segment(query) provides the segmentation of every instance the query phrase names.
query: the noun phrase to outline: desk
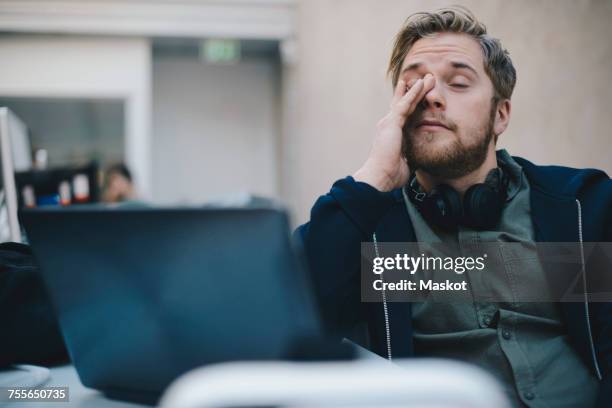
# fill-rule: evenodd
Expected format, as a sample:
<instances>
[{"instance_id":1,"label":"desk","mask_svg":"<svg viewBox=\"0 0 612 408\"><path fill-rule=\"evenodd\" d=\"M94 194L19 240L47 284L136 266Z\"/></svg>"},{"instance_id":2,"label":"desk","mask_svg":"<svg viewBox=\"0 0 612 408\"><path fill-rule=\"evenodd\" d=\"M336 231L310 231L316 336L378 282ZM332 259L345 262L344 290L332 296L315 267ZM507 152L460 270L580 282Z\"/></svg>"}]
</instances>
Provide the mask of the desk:
<instances>
[{"instance_id":1,"label":"desk","mask_svg":"<svg viewBox=\"0 0 612 408\"><path fill-rule=\"evenodd\" d=\"M64 365L66 366L55 367L50 369L51 377L43 386L69 386L69 402L45 402L38 405L47 408L59 407L76 408L149 408L153 405L146 405L113 400L106 398L103 394L98 391L84 387L79 380L77 373L73 365ZM344 341L355 347L359 360L372 360L385 361L381 357L347 340ZM0 408L34 408L37 404L30 402L13 402L4 404L0 402Z\"/></svg>"},{"instance_id":2,"label":"desk","mask_svg":"<svg viewBox=\"0 0 612 408\"><path fill-rule=\"evenodd\" d=\"M56 402L58 403L49 402L39 403L38 406L43 406L47 408L61 407L74 408L147 408L152 406L125 402L108 399L98 391L84 387L81 383L75 369L72 365L56 367L51 369L51 378L44 386L69 386L69 402ZM30 402L14 403L0 403L3 408L34 408L37 404Z\"/></svg>"}]
</instances>

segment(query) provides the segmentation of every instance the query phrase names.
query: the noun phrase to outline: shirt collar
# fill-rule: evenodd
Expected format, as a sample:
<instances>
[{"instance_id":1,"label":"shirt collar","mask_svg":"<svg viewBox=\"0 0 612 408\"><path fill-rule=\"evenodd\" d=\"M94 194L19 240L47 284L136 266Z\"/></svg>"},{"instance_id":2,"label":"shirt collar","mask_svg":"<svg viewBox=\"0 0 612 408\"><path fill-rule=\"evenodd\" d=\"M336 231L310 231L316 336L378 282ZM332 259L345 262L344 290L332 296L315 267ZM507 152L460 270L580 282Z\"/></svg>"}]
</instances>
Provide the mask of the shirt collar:
<instances>
[{"instance_id":1,"label":"shirt collar","mask_svg":"<svg viewBox=\"0 0 612 408\"><path fill-rule=\"evenodd\" d=\"M524 180L524 173L522 168L510 155L505 149L501 149L496 152L496 154L498 165L508 178L507 202L511 201L519 192Z\"/></svg>"}]
</instances>

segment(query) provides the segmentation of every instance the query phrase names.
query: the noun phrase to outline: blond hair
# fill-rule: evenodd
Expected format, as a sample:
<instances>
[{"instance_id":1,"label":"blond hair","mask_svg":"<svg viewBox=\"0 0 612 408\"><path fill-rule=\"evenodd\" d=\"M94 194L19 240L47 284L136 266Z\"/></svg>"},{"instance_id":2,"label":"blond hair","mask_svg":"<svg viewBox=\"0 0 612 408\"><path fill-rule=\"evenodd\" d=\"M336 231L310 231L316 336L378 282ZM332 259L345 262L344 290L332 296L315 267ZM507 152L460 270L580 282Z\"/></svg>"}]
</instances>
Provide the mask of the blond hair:
<instances>
[{"instance_id":1,"label":"blond hair","mask_svg":"<svg viewBox=\"0 0 612 408\"><path fill-rule=\"evenodd\" d=\"M411 48L417 40L438 33L447 32L468 34L478 41L483 51L484 57L484 67L485 71L493 83L495 99L510 99L516 82L516 72L509 55L508 51L504 49L499 40L491 37L487 33L485 25L477 20L475 16L466 7L454 6L437 10L433 12L421 12L410 15L395 38L394 44L387 73L392 77L392 81L394 88L399 79L403 61Z\"/></svg>"}]
</instances>

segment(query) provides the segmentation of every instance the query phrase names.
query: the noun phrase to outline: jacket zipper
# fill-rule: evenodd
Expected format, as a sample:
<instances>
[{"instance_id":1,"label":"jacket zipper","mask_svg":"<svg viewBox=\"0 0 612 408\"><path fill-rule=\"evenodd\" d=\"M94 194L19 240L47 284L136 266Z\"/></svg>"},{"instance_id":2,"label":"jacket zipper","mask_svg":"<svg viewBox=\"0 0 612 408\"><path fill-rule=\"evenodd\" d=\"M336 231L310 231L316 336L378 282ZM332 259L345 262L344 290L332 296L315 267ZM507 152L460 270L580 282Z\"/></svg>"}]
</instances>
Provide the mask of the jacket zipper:
<instances>
[{"instance_id":1,"label":"jacket zipper","mask_svg":"<svg viewBox=\"0 0 612 408\"><path fill-rule=\"evenodd\" d=\"M602 375L599 366L595 350L594 342L592 336L592 331L590 321L590 313L588 301L588 296L586 272L586 268L584 254L583 242L582 219L581 202L577 199L575 199L577 205L578 221L578 229L580 246L580 250L582 270L581 271L583 279L584 291L584 304L587 324L587 328L590 344L590 348L595 369L598 379L602 381Z\"/></svg>"},{"instance_id":2,"label":"jacket zipper","mask_svg":"<svg viewBox=\"0 0 612 408\"><path fill-rule=\"evenodd\" d=\"M590 311L588 301L588 296L586 274L586 268L584 256L582 221L581 202L576 198L578 221L578 230L579 236L582 273L584 289L584 304L587 324L587 328L591 353L596 373L599 380L603 379L596 355L594 343L592 336L592 331L590 321ZM384 318L385 326L388 360L392 362L391 336L385 290L383 285L382 293ZM376 234L374 232L373 239L376 257L380 257ZM382 281L384 282L383 274L380 275Z\"/></svg>"},{"instance_id":3,"label":"jacket zipper","mask_svg":"<svg viewBox=\"0 0 612 408\"><path fill-rule=\"evenodd\" d=\"M385 325L386 341L388 357L386 358L390 361L392 361L391 335L388 312L385 289L383 284L382 294L383 306L384 319ZM376 257L380 257L378 245L377 240L376 233L372 235ZM382 283L384 283L383 273L381 273L380 276Z\"/></svg>"}]
</instances>

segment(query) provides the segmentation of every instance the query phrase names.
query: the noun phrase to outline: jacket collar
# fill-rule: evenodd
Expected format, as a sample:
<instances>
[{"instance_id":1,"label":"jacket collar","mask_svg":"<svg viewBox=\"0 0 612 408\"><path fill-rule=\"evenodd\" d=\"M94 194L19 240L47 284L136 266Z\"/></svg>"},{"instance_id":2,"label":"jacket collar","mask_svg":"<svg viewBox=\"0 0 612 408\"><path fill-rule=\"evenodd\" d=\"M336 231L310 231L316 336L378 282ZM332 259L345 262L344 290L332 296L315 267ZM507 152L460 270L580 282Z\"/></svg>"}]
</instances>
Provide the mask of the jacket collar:
<instances>
[{"instance_id":1,"label":"jacket collar","mask_svg":"<svg viewBox=\"0 0 612 408\"><path fill-rule=\"evenodd\" d=\"M578 218L576 198L567 187L567 183L562 189L562 183L552 177L554 170L550 168L539 166L519 157L513 158L521 165L530 184L531 194L530 199L531 209L536 241L541 242L577 242L579 238L578 231Z\"/></svg>"},{"instance_id":2,"label":"jacket collar","mask_svg":"<svg viewBox=\"0 0 612 408\"><path fill-rule=\"evenodd\" d=\"M531 189L531 209L536 241L541 242L577 242L579 239L578 226L578 208L575 199L560 195L553 195L534 185Z\"/></svg>"}]
</instances>

